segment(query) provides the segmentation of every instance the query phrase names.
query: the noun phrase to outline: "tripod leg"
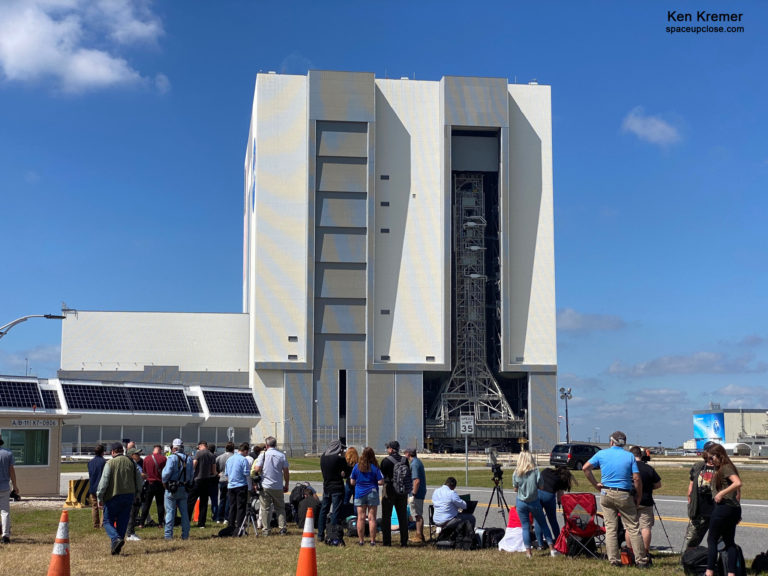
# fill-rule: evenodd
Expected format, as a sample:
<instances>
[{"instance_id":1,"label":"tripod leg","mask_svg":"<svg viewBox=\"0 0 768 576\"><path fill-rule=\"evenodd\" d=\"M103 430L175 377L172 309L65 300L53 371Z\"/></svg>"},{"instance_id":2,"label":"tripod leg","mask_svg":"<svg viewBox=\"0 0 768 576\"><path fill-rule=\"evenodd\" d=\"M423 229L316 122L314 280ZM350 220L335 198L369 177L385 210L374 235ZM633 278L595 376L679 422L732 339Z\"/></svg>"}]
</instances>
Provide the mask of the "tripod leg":
<instances>
[{"instance_id":1,"label":"tripod leg","mask_svg":"<svg viewBox=\"0 0 768 576\"><path fill-rule=\"evenodd\" d=\"M483 527L484 529L487 518L489 512L493 502L494 495L495 495L497 490L497 486L494 486L493 490L489 499L489 500L483 520L481 527L482 529Z\"/></svg>"}]
</instances>

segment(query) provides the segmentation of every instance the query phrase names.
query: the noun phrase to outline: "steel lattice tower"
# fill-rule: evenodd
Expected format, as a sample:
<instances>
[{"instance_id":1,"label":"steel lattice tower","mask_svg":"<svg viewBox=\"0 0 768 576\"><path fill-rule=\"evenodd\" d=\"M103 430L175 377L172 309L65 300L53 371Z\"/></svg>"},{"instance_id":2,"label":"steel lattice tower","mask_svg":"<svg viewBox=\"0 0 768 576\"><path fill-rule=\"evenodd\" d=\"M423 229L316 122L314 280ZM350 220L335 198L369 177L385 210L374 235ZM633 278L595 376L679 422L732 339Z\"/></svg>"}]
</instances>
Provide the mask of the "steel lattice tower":
<instances>
[{"instance_id":1,"label":"steel lattice tower","mask_svg":"<svg viewBox=\"0 0 768 576\"><path fill-rule=\"evenodd\" d=\"M454 175L454 222L455 292L456 328L456 362L450 378L441 388L430 413L437 426L450 436L451 422L457 422L460 415L473 415L479 429L498 428L517 429L521 423L516 417L487 365L486 328L486 311L485 234L487 223L485 219L485 203L482 174Z\"/></svg>"}]
</instances>

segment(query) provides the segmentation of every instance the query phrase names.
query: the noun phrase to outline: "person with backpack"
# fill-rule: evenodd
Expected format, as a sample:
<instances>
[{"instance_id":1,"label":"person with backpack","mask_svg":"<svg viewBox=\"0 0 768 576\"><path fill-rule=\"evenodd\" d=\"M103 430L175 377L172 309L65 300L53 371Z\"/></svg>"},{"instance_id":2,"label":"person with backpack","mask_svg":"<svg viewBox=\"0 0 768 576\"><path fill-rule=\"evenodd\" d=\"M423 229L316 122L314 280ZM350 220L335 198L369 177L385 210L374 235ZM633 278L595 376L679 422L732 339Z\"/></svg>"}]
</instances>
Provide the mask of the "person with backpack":
<instances>
[{"instance_id":1,"label":"person with backpack","mask_svg":"<svg viewBox=\"0 0 768 576\"><path fill-rule=\"evenodd\" d=\"M323 478L323 496L318 521L318 541L325 541L325 528L329 520L331 525L339 525L339 517L344 494L344 479L348 473L346 460L344 455L345 447L339 439L331 441L320 459L320 465Z\"/></svg>"},{"instance_id":2,"label":"person with backpack","mask_svg":"<svg viewBox=\"0 0 768 576\"><path fill-rule=\"evenodd\" d=\"M162 479L165 489L164 501L165 515L164 536L166 540L172 540L175 522L176 510L178 508L181 519L182 540L188 539L190 531L190 520L187 502L188 498L188 485L193 481L193 460L184 453L183 439L177 438L172 441L172 451L162 472Z\"/></svg>"},{"instance_id":3,"label":"person with backpack","mask_svg":"<svg viewBox=\"0 0 768 576\"><path fill-rule=\"evenodd\" d=\"M408 547L408 527L407 504L408 496L412 491L412 478L410 466L407 459L400 454L400 444L396 439L386 443L387 456L381 462L381 471L383 475L385 488L382 500L382 518L386 519L391 518L393 507L396 511L400 528L400 547ZM382 546L391 546L391 523L384 521L382 525Z\"/></svg>"}]
</instances>

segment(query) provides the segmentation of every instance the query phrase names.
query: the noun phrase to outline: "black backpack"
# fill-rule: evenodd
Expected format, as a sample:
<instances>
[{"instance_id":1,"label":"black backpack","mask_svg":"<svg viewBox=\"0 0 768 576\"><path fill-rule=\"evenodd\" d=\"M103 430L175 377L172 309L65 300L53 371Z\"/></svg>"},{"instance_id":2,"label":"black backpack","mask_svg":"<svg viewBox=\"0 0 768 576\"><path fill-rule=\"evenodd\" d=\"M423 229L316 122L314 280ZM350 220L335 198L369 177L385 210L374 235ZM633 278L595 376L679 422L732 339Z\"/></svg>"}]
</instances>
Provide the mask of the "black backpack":
<instances>
[{"instance_id":1,"label":"black backpack","mask_svg":"<svg viewBox=\"0 0 768 576\"><path fill-rule=\"evenodd\" d=\"M705 547L699 546L697 547L690 547L685 550L682 556L681 561L684 571L687 576L700 576L705 574L707 568L708 554L708 549Z\"/></svg>"},{"instance_id":2,"label":"black backpack","mask_svg":"<svg viewBox=\"0 0 768 576\"><path fill-rule=\"evenodd\" d=\"M752 563L752 572L755 574L768 573L768 552L758 554L754 559Z\"/></svg>"},{"instance_id":3,"label":"black backpack","mask_svg":"<svg viewBox=\"0 0 768 576\"><path fill-rule=\"evenodd\" d=\"M345 546L344 537L344 530L342 525L336 524L332 524L326 527L325 544L333 546Z\"/></svg>"},{"instance_id":4,"label":"black backpack","mask_svg":"<svg viewBox=\"0 0 768 576\"><path fill-rule=\"evenodd\" d=\"M395 494L401 496L406 496L411 493L413 484L410 466L406 458L401 456L399 460L390 455L388 459L392 461L394 465L391 484Z\"/></svg>"}]
</instances>

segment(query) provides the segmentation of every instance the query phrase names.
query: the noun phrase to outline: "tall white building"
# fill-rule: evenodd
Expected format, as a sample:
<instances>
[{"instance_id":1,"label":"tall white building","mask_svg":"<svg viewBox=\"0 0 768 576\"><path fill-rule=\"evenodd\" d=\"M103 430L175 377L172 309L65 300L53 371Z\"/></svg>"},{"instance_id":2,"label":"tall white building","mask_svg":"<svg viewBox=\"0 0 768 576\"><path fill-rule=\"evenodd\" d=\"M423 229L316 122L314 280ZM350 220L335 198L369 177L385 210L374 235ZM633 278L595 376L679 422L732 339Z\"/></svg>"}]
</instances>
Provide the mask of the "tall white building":
<instances>
[{"instance_id":1,"label":"tall white building","mask_svg":"<svg viewBox=\"0 0 768 576\"><path fill-rule=\"evenodd\" d=\"M316 448L341 435L350 443L382 447L389 438L421 447L426 429L437 437L458 437L459 415L473 415L480 437L501 439L513 435L529 439L533 449L547 449L557 441L555 300L550 87L537 85L509 85L505 79L445 77L439 81L376 79L373 74L313 70L306 76L263 74L257 76L245 163L245 233L244 310L250 317L250 380L262 417L255 436L271 433L276 422L284 437ZM484 245L458 245L458 231L481 225L484 232L476 236ZM481 213L457 210L458 186L471 180L467 201ZM479 388L469 381L478 365L488 365L488 384ZM468 273L465 260L474 254L484 273ZM458 361L467 361L473 370L457 370Z\"/></svg>"}]
</instances>

